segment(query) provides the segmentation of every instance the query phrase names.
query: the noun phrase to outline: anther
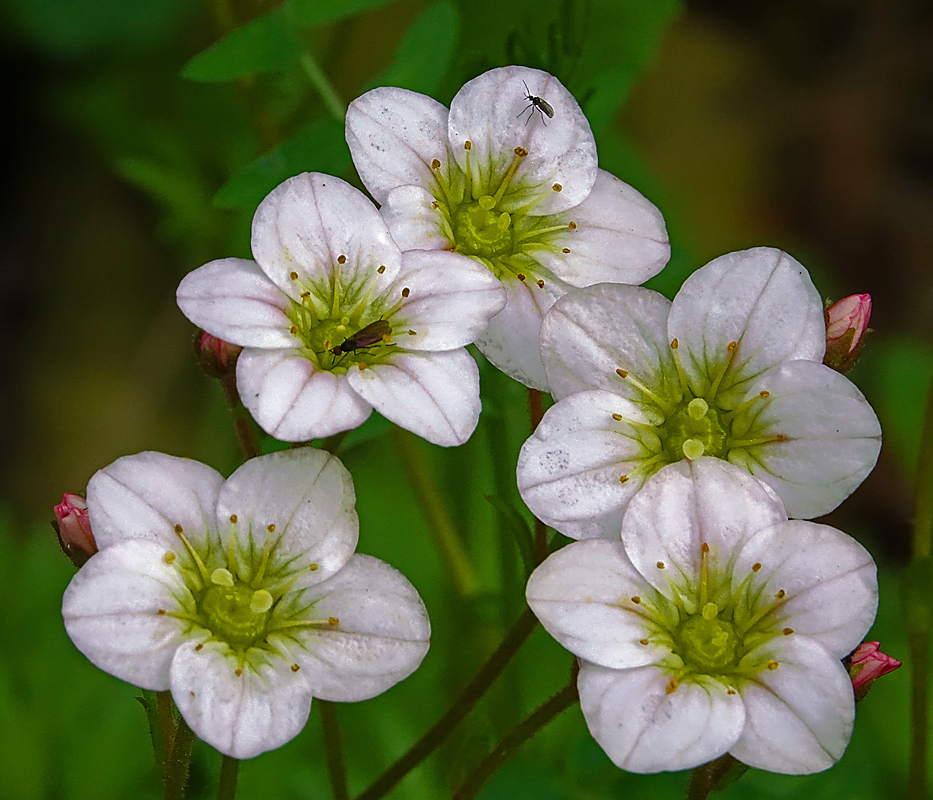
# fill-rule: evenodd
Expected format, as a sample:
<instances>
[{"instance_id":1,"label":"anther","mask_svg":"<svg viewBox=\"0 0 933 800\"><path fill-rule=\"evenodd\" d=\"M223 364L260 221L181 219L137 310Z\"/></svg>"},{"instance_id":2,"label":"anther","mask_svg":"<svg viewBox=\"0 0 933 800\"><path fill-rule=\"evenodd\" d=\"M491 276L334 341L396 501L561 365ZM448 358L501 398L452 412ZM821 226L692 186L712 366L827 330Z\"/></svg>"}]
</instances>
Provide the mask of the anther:
<instances>
[{"instance_id":1,"label":"anther","mask_svg":"<svg viewBox=\"0 0 933 800\"><path fill-rule=\"evenodd\" d=\"M523 147L519 146L514 149L514 154L520 158L524 158L528 155L528 151Z\"/></svg>"},{"instance_id":2,"label":"anther","mask_svg":"<svg viewBox=\"0 0 933 800\"><path fill-rule=\"evenodd\" d=\"M649 640L647 639L642 639L638 641L641 645L645 645L645 646L649 644Z\"/></svg>"},{"instance_id":3,"label":"anther","mask_svg":"<svg viewBox=\"0 0 933 800\"><path fill-rule=\"evenodd\" d=\"M439 205L438 201L434 200L433 202L432 200L432 208L436 210L439 209Z\"/></svg>"},{"instance_id":4,"label":"anther","mask_svg":"<svg viewBox=\"0 0 933 800\"><path fill-rule=\"evenodd\" d=\"M624 484L625 483L629 480L629 476L627 475L621 475L619 478L619 482Z\"/></svg>"},{"instance_id":5,"label":"anther","mask_svg":"<svg viewBox=\"0 0 933 800\"><path fill-rule=\"evenodd\" d=\"M663 561L658 561L655 566L659 569L665 569L665 565Z\"/></svg>"},{"instance_id":6,"label":"anther","mask_svg":"<svg viewBox=\"0 0 933 800\"><path fill-rule=\"evenodd\" d=\"M180 534L184 532L183 528L180 524L176 524L174 527L174 531L176 534Z\"/></svg>"},{"instance_id":7,"label":"anther","mask_svg":"<svg viewBox=\"0 0 933 800\"><path fill-rule=\"evenodd\" d=\"M727 349L731 354L735 353L738 347L738 343L736 341L732 341L727 344Z\"/></svg>"},{"instance_id":8,"label":"anther","mask_svg":"<svg viewBox=\"0 0 933 800\"><path fill-rule=\"evenodd\" d=\"M525 281L526 277L524 273L517 273L517 278L521 281Z\"/></svg>"},{"instance_id":9,"label":"anther","mask_svg":"<svg viewBox=\"0 0 933 800\"><path fill-rule=\"evenodd\" d=\"M558 183L556 183L552 185L552 189L556 192L560 192L562 189L562 185Z\"/></svg>"},{"instance_id":10,"label":"anther","mask_svg":"<svg viewBox=\"0 0 933 800\"><path fill-rule=\"evenodd\" d=\"M568 254L572 251L568 248L563 248L562 251L564 254Z\"/></svg>"},{"instance_id":11,"label":"anther","mask_svg":"<svg viewBox=\"0 0 933 800\"><path fill-rule=\"evenodd\" d=\"M171 552L167 552L163 557L166 564L172 564L176 558L175 553Z\"/></svg>"},{"instance_id":12,"label":"anther","mask_svg":"<svg viewBox=\"0 0 933 800\"><path fill-rule=\"evenodd\" d=\"M677 350L679 346L679 342L677 338L673 338L670 344L671 349Z\"/></svg>"},{"instance_id":13,"label":"anther","mask_svg":"<svg viewBox=\"0 0 933 800\"><path fill-rule=\"evenodd\" d=\"M727 690L727 694L729 695L733 695L737 694L736 690L732 687L728 687Z\"/></svg>"},{"instance_id":14,"label":"anther","mask_svg":"<svg viewBox=\"0 0 933 800\"><path fill-rule=\"evenodd\" d=\"M335 626L339 625L339 619L335 617L330 617L328 620L328 624L335 627Z\"/></svg>"},{"instance_id":15,"label":"anther","mask_svg":"<svg viewBox=\"0 0 933 800\"><path fill-rule=\"evenodd\" d=\"M472 144L470 140L466 140L464 143L464 149L467 150L471 150L472 146Z\"/></svg>"},{"instance_id":16,"label":"anther","mask_svg":"<svg viewBox=\"0 0 933 800\"><path fill-rule=\"evenodd\" d=\"M377 273L379 274L383 274L385 272L386 268L384 265L380 265L377 269Z\"/></svg>"},{"instance_id":17,"label":"anther","mask_svg":"<svg viewBox=\"0 0 933 800\"><path fill-rule=\"evenodd\" d=\"M290 325L289 332L293 335L297 335L298 333L298 329L296 326L292 325L291 327Z\"/></svg>"},{"instance_id":18,"label":"anther","mask_svg":"<svg viewBox=\"0 0 933 800\"><path fill-rule=\"evenodd\" d=\"M669 694L675 693L678 687L678 682L676 678L671 678L666 687L666 693Z\"/></svg>"},{"instance_id":19,"label":"anther","mask_svg":"<svg viewBox=\"0 0 933 800\"><path fill-rule=\"evenodd\" d=\"M642 599L638 596L632 596L631 601L635 604L640 604Z\"/></svg>"},{"instance_id":20,"label":"anther","mask_svg":"<svg viewBox=\"0 0 933 800\"><path fill-rule=\"evenodd\" d=\"M157 612L157 614L162 616L166 615L167 612L163 609L158 609Z\"/></svg>"},{"instance_id":21,"label":"anther","mask_svg":"<svg viewBox=\"0 0 933 800\"><path fill-rule=\"evenodd\" d=\"M403 298L405 298L409 297L411 292L410 288L406 287L404 288L403 288L401 293Z\"/></svg>"},{"instance_id":22,"label":"anther","mask_svg":"<svg viewBox=\"0 0 933 800\"><path fill-rule=\"evenodd\" d=\"M771 671L777 670L779 667L779 662L773 659L766 662L766 668Z\"/></svg>"},{"instance_id":23,"label":"anther","mask_svg":"<svg viewBox=\"0 0 933 800\"><path fill-rule=\"evenodd\" d=\"M299 295L303 299L309 299L310 297L310 291L306 290Z\"/></svg>"},{"instance_id":24,"label":"anther","mask_svg":"<svg viewBox=\"0 0 933 800\"><path fill-rule=\"evenodd\" d=\"M616 413L612 413L612 418L617 421L621 421L623 419L622 415Z\"/></svg>"},{"instance_id":25,"label":"anther","mask_svg":"<svg viewBox=\"0 0 933 800\"><path fill-rule=\"evenodd\" d=\"M271 533L275 531L277 529L276 528L275 524L270 524L266 526L267 531Z\"/></svg>"},{"instance_id":26,"label":"anther","mask_svg":"<svg viewBox=\"0 0 933 800\"><path fill-rule=\"evenodd\" d=\"M627 378L628 374L628 372L622 369L617 369L616 372L621 378Z\"/></svg>"},{"instance_id":27,"label":"anther","mask_svg":"<svg viewBox=\"0 0 933 800\"><path fill-rule=\"evenodd\" d=\"M238 677L242 676L242 669L238 668L237 667L234 674Z\"/></svg>"},{"instance_id":28,"label":"anther","mask_svg":"<svg viewBox=\"0 0 933 800\"><path fill-rule=\"evenodd\" d=\"M289 273L289 276L291 280L297 280L298 278L298 273L294 271L293 271Z\"/></svg>"},{"instance_id":29,"label":"anther","mask_svg":"<svg viewBox=\"0 0 933 800\"><path fill-rule=\"evenodd\" d=\"M441 166L441 162L437 159L436 158L432 160L431 164L431 168L434 169L439 169Z\"/></svg>"},{"instance_id":30,"label":"anther","mask_svg":"<svg viewBox=\"0 0 933 800\"><path fill-rule=\"evenodd\" d=\"M417 332L409 329L407 332L410 336L414 336L417 335Z\"/></svg>"},{"instance_id":31,"label":"anther","mask_svg":"<svg viewBox=\"0 0 933 800\"><path fill-rule=\"evenodd\" d=\"M578 227L574 221L570 221L568 225L568 229L574 230Z\"/></svg>"},{"instance_id":32,"label":"anther","mask_svg":"<svg viewBox=\"0 0 933 800\"><path fill-rule=\"evenodd\" d=\"M203 650L203 643L199 643L195 648L195 650L196 652L201 650L202 648ZM193 697L193 692L192 695Z\"/></svg>"},{"instance_id":33,"label":"anther","mask_svg":"<svg viewBox=\"0 0 933 800\"><path fill-rule=\"evenodd\" d=\"M752 572L757 572L762 568L762 564L760 562L756 562L752 567Z\"/></svg>"},{"instance_id":34,"label":"anther","mask_svg":"<svg viewBox=\"0 0 933 800\"><path fill-rule=\"evenodd\" d=\"M767 390L763 390L759 393L759 397L763 399L769 397L771 393L767 391Z\"/></svg>"},{"instance_id":35,"label":"anther","mask_svg":"<svg viewBox=\"0 0 933 800\"><path fill-rule=\"evenodd\" d=\"M338 256L337 260L338 264L345 264L347 259L345 255L342 254Z\"/></svg>"},{"instance_id":36,"label":"anther","mask_svg":"<svg viewBox=\"0 0 933 800\"><path fill-rule=\"evenodd\" d=\"M778 434L774 436L774 441L779 443L788 441L788 437L783 434Z\"/></svg>"},{"instance_id":37,"label":"anther","mask_svg":"<svg viewBox=\"0 0 933 800\"><path fill-rule=\"evenodd\" d=\"M250 608L253 613L260 614L266 612L272 607L273 601L272 594L263 588L254 592L250 602Z\"/></svg>"},{"instance_id":38,"label":"anther","mask_svg":"<svg viewBox=\"0 0 933 800\"><path fill-rule=\"evenodd\" d=\"M783 599L787 596L785 590L781 589L775 594L775 598L778 599Z\"/></svg>"},{"instance_id":39,"label":"anther","mask_svg":"<svg viewBox=\"0 0 933 800\"><path fill-rule=\"evenodd\" d=\"M700 549L703 554L705 554L709 553L710 549L709 543L703 542Z\"/></svg>"},{"instance_id":40,"label":"anther","mask_svg":"<svg viewBox=\"0 0 933 800\"><path fill-rule=\"evenodd\" d=\"M293 663L290 668L293 673L299 671L300 667L297 663Z\"/></svg>"},{"instance_id":41,"label":"anther","mask_svg":"<svg viewBox=\"0 0 933 800\"><path fill-rule=\"evenodd\" d=\"M231 514L229 519L232 524L236 524L238 520L238 518L236 514Z\"/></svg>"},{"instance_id":42,"label":"anther","mask_svg":"<svg viewBox=\"0 0 933 800\"><path fill-rule=\"evenodd\" d=\"M234 586L234 581L231 573L226 568L216 568L211 575L211 582L216 585L220 586L224 586L229 588Z\"/></svg>"},{"instance_id":43,"label":"anther","mask_svg":"<svg viewBox=\"0 0 933 800\"><path fill-rule=\"evenodd\" d=\"M316 563L311 563L309 566L309 570L313 572L314 571L316 571L319 567L320 566Z\"/></svg>"},{"instance_id":44,"label":"anther","mask_svg":"<svg viewBox=\"0 0 933 800\"><path fill-rule=\"evenodd\" d=\"M795 631L791 628L787 627L782 630L783 635L787 636L793 634L794 632Z\"/></svg>"},{"instance_id":45,"label":"anther","mask_svg":"<svg viewBox=\"0 0 933 800\"><path fill-rule=\"evenodd\" d=\"M543 279L538 279L536 282L539 287L539 288L543 289L545 285L545 283Z\"/></svg>"}]
</instances>

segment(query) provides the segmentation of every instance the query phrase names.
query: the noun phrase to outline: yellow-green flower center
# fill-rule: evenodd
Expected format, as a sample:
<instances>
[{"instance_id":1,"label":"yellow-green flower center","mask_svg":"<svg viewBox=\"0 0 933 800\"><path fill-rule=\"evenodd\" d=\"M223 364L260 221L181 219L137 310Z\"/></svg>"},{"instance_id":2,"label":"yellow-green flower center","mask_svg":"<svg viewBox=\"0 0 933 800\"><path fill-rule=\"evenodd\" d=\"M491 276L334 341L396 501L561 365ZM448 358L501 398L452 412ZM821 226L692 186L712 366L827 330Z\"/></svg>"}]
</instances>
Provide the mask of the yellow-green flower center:
<instances>
[{"instance_id":1,"label":"yellow-green flower center","mask_svg":"<svg viewBox=\"0 0 933 800\"><path fill-rule=\"evenodd\" d=\"M200 599L198 610L206 626L216 638L229 644L234 650L241 651L249 648L266 637L274 600L270 593L264 589L256 590L235 578L225 569L216 569L213 574Z\"/></svg>"},{"instance_id":2,"label":"yellow-green flower center","mask_svg":"<svg viewBox=\"0 0 933 800\"><path fill-rule=\"evenodd\" d=\"M728 435L726 426L723 424L721 412L701 398L694 398L686 402L681 402L678 408L662 424L660 433L664 448L672 462L685 458L694 459L704 455L722 458L726 456Z\"/></svg>"},{"instance_id":3,"label":"yellow-green flower center","mask_svg":"<svg viewBox=\"0 0 933 800\"><path fill-rule=\"evenodd\" d=\"M736 628L732 621L722 617L716 605L708 602L700 613L688 617L681 624L674 637L678 652L687 667L692 671L703 674L714 673L737 665L737 651L740 641Z\"/></svg>"},{"instance_id":4,"label":"yellow-green flower center","mask_svg":"<svg viewBox=\"0 0 933 800\"><path fill-rule=\"evenodd\" d=\"M493 259L503 256L511 255L514 251L512 218L509 213L496 210L494 198L485 194L475 202L464 203L453 212L452 227L458 252L470 256L477 256L482 259Z\"/></svg>"}]
</instances>

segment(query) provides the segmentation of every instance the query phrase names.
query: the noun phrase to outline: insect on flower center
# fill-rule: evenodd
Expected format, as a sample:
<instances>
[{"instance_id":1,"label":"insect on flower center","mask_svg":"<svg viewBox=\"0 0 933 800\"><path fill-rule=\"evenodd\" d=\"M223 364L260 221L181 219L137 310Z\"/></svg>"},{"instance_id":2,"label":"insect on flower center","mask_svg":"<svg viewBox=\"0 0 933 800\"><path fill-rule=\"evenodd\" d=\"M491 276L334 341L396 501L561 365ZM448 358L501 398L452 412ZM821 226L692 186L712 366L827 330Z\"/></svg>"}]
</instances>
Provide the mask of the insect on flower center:
<instances>
[{"instance_id":1,"label":"insect on flower center","mask_svg":"<svg viewBox=\"0 0 933 800\"><path fill-rule=\"evenodd\" d=\"M225 642L238 651L243 651L265 638L274 603L272 595L264 589L256 590L233 576L227 569L215 569L199 601L199 609L206 625L216 638Z\"/></svg>"},{"instance_id":2,"label":"insect on flower center","mask_svg":"<svg viewBox=\"0 0 933 800\"><path fill-rule=\"evenodd\" d=\"M716 605L710 602L705 605L698 614L691 615L680 624L675 636L679 653L686 665L701 673L715 673L736 665L740 638L735 626L732 622L722 617Z\"/></svg>"}]
</instances>

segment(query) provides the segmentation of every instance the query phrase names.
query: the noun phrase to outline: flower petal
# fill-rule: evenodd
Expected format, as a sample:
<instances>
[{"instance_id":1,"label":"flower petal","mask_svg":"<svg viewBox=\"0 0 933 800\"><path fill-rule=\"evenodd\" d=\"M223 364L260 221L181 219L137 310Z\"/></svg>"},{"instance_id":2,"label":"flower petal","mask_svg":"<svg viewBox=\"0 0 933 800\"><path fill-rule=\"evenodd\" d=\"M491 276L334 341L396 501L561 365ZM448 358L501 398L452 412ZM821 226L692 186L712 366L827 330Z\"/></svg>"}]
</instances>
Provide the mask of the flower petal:
<instances>
[{"instance_id":1,"label":"flower petal","mask_svg":"<svg viewBox=\"0 0 933 800\"><path fill-rule=\"evenodd\" d=\"M286 180L270 193L258 207L252 223L252 252L261 269L280 289L298 303L303 291L309 290L316 296L328 298L337 291L343 306L363 305L369 297L381 295L399 272L401 260L400 252L378 210L359 190L336 177L319 173L304 173Z\"/></svg>"},{"instance_id":2,"label":"flower petal","mask_svg":"<svg viewBox=\"0 0 933 800\"><path fill-rule=\"evenodd\" d=\"M451 250L453 243L449 236L451 232L442 212L430 192L418 186L401 186L392 190L380 210L388 226L393 238L403 252L411 250Z\"/></svg>"},{"instance_id":3,"label":"flower petal","mask_svg":"<svg viewBox=\"0 0 933 800\"><path fill-rule=\"evenodd\" d=\"M578 536L581 522L589 522L586 527L587 534L619 539L622 515L630 499L645 482L645 471L638 469L650 454L642 442L644 435L642 426L628 422L645 423L645 418L635 405L613 393L598 391L579 392L561 400L547 411L534 433L523 445L518 459L517 480L521 497L537 518L572 538L587 538ZM624 418L616 421L614 413Z\"/></svg>"},{"instance_id":4,"label":"flower petal","mask_svg":"<svg viewBox=\"0 0 933 800\"><path fill-rule=\"evenodd\" d=\"M759 532L743 548L736 559L733 578L734 588L750 576L752 593L769 599L783 590L788 597L772 614L778 626L788 626L797 634L804 634L819 642L839 660L861 642L874 620L878 602L876 568L871 556L856 540L831 527L805 521L792 520ZM751 568L756 564L761 565L757 572Z\"/></svg>"},{"instance_id":5,"label":"flower petal","mask_svg":"<svg viewBox=\"0 0 933 800\"><path fill-rule=\"evenodd\" d=\"M596 181L591 192L582 203L554 218L554 225L574 223L574 227L551 235L540 249L527 248L530 254L562 280L576 287L583 287L602 282L640 284L659 272L670 258L670 247L663 217L658 209L634 188L604 170L598 170Z\"/></svg>"},{"instance_id":6,"label":"flower petal","mask_svg":"<svg viewBox=\"0 0 933 800\"><path fill-rule=\"evenodd\" d=\"M401 573L379 559L356 554L337 575L303 593L300 602L309 605L307 613L324 623L315 627L292 629L282 643L301 670L315 697L331 701L358 701L376 696L410 675L420 664L428 649L430 634L430 626L426 610L416 590Z\"/></svg>"},{"instance_id":7,"label":"flower petal","mask_svg":"<svg viewBox=\"0 0 933 800\"><path fill-rule=\"evenodd\" d=\"M656 663L670 653L670 649L657 644L640 644L651 633L642 614L636 613L631 603L622 606L619 599L643 594L650 589L628 560L621 543L604 540L591 540L571 544L552 554L531 574L526 591L526 597L530 607L548 632L564 647L587 661L616 669L638 667Z\"/></svg>"},{"instance_id":8,"label":"flower petal","mask_svg":"<svg viewBox=\"0 0 933 800\"><path fill-rule=\"evenodd\" d=\"M170 613L180 607L176 596L189 594L177 567L165 563L166 547L159 543L144 541L128 541L101 550L78 571L64 593L62 612L67 633L77 648L97 667L123 680L145 689L163 691L169 687L169 666L175 652L181 643L188 624Z\"/></svg>"},{"instance_id":9,"label":"flower petal","mask_svg":"<svg viewBox=\"0 0 933 800\"><path fill-rule=\"evenodd\" d=\"M410 288L410 293L390 318L397 342L406 349L421 351L445 351L464 347L472 342L488 325L490 318L503 309L507 295L501 284L487 268L472 259L451 253L430 251L411 251L403 253L402 271L389 293L394 297L399 296L404 288ZM414 335L396 332L407 330L415 330Z\"/></svg>"},{"instance_id":10,"label":"flower petal","mask_svg":"<svg viewBox=\"0 0 933 800\"><path fill-rule=\"evenodd\" d=\"M358 427L368 418L373 408L353 391L345 376L317 370L312 362L298 352L291 350L261 350L249 348L240 353L237 364L237 385L243 404L263 430L278 439L285 441L303 441L331 435Z\"/></svg>"},{"instance_id":11,"label":"flower petal","mask_svg":"<svg viewBox=\"0 0 933 800\"><path fill-rule=\"evenodd\" d=\"M581 707L590 732L612 761L621 768L631 772L650 773L688 769L707 762L727 752L739 738L746 720L741 696L715 679L703 678L681 682L673 692L669 691L671 677L663 670L652 666L623 670L613 670L583 662L578 680Z\"/></svg>"},{"instance_id":12,"label":"flower petal","mask_svg":"<svg viewBox=\"0 0 933 800\"><path fill-rule=\"evenodd\" d=\"M461 169L471 172L474 181L481 185L491 183L492 177L503 177L515 158L515 149L522 146L529 154L521 160L514 180L523 188L506 197L500 206L508 210L521 208L544 190L548 196L527 213L538 215L555 213L577 205L585 199L596 181L597 161L595 141L587 119L574 98L556 78L542 71L516 65L491 70L466 83L452 100L448 124L450 146ZM553 116L546 121L530 104L526 94L542 98L553 109ZM550 186L560 185L560 190L551 191ZM471 142L468 161L467 141Z\"/></svg>"},{"instance_id":13,"label":"flower petal","mask_svg":"<svg viewBox=\"0 0 933 800\"><path fill-rule=\"evenodd\" d=\"M754 421L756 436L760 430L765 436L781 434L785 441L763 443L745 456L739 451L730 459L773 487L785 504L790 517L811 518L825 514L834 509L859 486L875 465L881 448L881 428L874 411L856 386L841 374L819 363L801 360L788 362L765 373L750 388L749 397L767 389L769 396Z\"/></svg>"},{"instance_id":14,"label":"flower petal","mask_svg":"<svg viewBox=\"0 0 933 800\"><path fill-rule=\"evenodd\" d=\"M807 774L827 769L840 759L851 736L854 714L854 696L850 678L839 660L816 642L805 636L790 636L780 638L781 652L776 656L780 666L775 670L763 670L755 681L741 687L747 718L741 738L730 751L733 756L749 766L786 774Z\"/></svg>"},{"instance_id":15,"label":"flower petal","mask_svg":"<svg viewBox=\"0 0 933 800\"><path fill-rule=\"evenodd\" d=\"M557 299L567 290L566 285L548 276L542 287L532 280L520 281L509 276L501 281L508 295L506 305L501 312L492 318L487 329L475 341L476 346L491 363L506 374L525 385L543 391L550 391L539 349L539 336L543 317Z\"/></svg>"},{"instance_id":16,"label":"flower petal","mask_svg":"<svg viewBox=\"0 0 933 800\"><path fill-rule=\"evenodd\" d=\"M247 660L243 662L223 643L207 640L201 643L187 642L179 648L171 665L171 685L172 697L185 720L198 737L225 755L239 759L251 758L285 744L299 733L307 721L311 704L311 693L304 676L293 671L285 660L274 654L264 654L268 660L259 661L257 648L247 651Z\"/></svg>"},{"instance_id":17,"label":"flower petal","mask_svg":"<svg viewBox=\"0 0 933 800\"><path fill-rule=\"evenodd\" d=\"M399 88L381 87L367 92L349 104L346 117L346 138L356 169L368 191L380 204L385 203L388 193L396 187L408 185L427 187L434 184L431 162L436 159L445 173L449 170L447 138L447 108L426 95Z\"/></svg>"},{"instance_id":18,"label":"flower petal","mask_svg":"<svg viewBox=\"0 0 933 800\"><path fill-rule=\"evenodd\" d=\"M748 383L767 370L786 360L797 359L821 362L825 349L825 325L821 298L804 267L789 255L775 248L760 247L721 256L697 271L685 281L671 308L667 335L680 341L679 353L683 367L696 396L704 396L730 357L727 346L730 342L739 343L731 364L721 384L719 400L728 407L748 390Z\"/></svg>"},{"instance_id":19,"label":"flower petal","mask_svg":"<svg viewBox=\"0 0 933 800\"><path fill-rule=\"evenodd\" d=\"M195 461L154 452L144 452L123 457L97 472L88 483L87 496L91 526L99 549L130 539L152 540L173 548L181 545L174 528L179 524L192 543L201 544L214 528L214 508L224 478L210 467Z\"/></svg>"},{"instance_id":20,"label":"flower petal","mask_svg":"<svg viewBox=\"0 0 933 800\"><path fill-rule=\"evenodd\" d=\"M621 537L627 553L633 564L655 588L667 596L671 593L670 583L688 588L687 596L693 596L700 580L703 547L708 546L707 566L709 575L725 574L737 551L751 536L765 528L786 520L783 507L755 478L720 459L704 457L693 461L682 461L664 467L653 476L630 502L623 521ZM712 601L717 603L716 590L724 591L728 599L730 586L710 587Z\"/></svg>"},{"instance_id":21,"label":"flower petal","mask_svg":"<svg viewBox=\"0 0 933 800\"><path fill-rule=\"evenodd\" d=\"M355 391L387 419L433 443L443 446L461 445L470 437L477 424L481 408L479 394L479 374L475 363L467 351L462 349L428 354L402 351L391 355L391 361L364 369L352 369L348 374L348 380Z\"/></svg>"},{"instance_id":22,"label":"flower petal","mask_svg":"<svg viewBox=\"0 0 933 800\"><path fill-rule=\"evenodd\" d=\"M572 290L562 297L545 317L541 332L541 352L551 390L556 399L589 389L602 389L619 394L635 402L652 418L659 415L655 402L631 382L620 377L615 370L622 369L660 397L680 396L681 390L667 335L667 317L671 303L659 293L639 287L611 284L598 284L587 288Z\"/></svg>"},{"instance_id":23,"label":"flower petal","mask_svg":"<svg viewBox=\"0 0 933 800\"><path fill-rule=\"evenodd\" d=\"M176 293L177 304L187 318L206 331L230 343L242 346L279 348L296 346L297 340L289 332L290 322L285 312L291 302L251 260L228 258L210 262L188 274L181 282Z\"/></svg>"},{"instance_id":24,"label":"flower petal","mask_svg":"<svg viewBox=\"0 0 933 800\"><path fill-rule=\"evenodd\" d=\"M358 540L358 517L354 508L355 494L351 476L338 459L323 451L310 447L278 452L249 460L234 472L221 490L217 506L217 527L222 530L231 530L242 554L261 552L268 541L273 543L271 564L261 566L268 572L273 572L279 564L287 563L289 572L304 571L305 577L298 580L317 583L337 572L353 554ZM237 524L231 525L231 515L236 515ZM307 569L310 564L317 564L313 572Z\"/></svg>"}]
</instances>

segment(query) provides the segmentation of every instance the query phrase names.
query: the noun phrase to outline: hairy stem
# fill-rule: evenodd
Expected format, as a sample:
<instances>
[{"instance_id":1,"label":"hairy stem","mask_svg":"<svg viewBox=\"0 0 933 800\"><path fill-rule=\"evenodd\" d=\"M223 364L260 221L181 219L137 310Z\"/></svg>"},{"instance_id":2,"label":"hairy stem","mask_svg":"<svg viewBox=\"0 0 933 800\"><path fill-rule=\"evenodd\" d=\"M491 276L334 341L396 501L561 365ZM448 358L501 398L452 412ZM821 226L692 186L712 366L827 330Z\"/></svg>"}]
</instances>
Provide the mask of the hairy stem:
<instances>
[{"instance_id":1,"label":"hairy stem","mask_svg":"<svg viewBox=\"0 0 933 800\"><path fill-rule=\"evenodd\" d=\"M236 791L239 764L239 760L228 756L224 755L222 759L218 791L218 800L234 800Z\"/></svg>"},{"instance_id":2,"label":"hairy stem","mask_svg":"<svg viewBox=\"0 0 933 800\"><path fill-rule=\"evenodd\" d=\"M192 749L195 739L195 735L182 717L179 716L172 741L170 754L167 762L164 783L163 800L183 800L188 777Z\"/></svg>"},{"instance_id":3,"label":"hairy stem","mask_svg":"<svg viewBox=\"0 0 933 800\"><path fill-rule=\"evenodd\" d=\"M334 705L329 702L317 700L321 715L324 741L326 763L334 800L349 800L349 796L346 769L343 753L339 726Z\"/></svg>"}]
</instances>

